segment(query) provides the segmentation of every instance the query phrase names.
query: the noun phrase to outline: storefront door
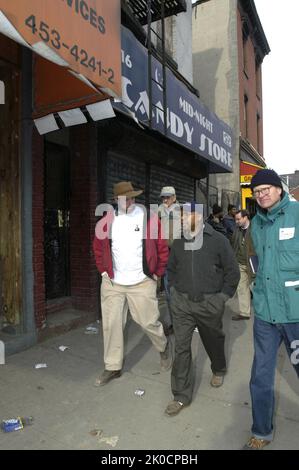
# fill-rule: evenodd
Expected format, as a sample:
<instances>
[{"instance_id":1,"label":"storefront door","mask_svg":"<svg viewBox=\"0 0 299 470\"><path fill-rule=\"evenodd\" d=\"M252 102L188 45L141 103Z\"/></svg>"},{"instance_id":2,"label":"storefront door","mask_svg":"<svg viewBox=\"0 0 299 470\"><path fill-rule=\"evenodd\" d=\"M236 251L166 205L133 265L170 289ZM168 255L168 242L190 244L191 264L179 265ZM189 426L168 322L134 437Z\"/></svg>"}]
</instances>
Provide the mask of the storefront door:
<instances>
[{"instance_id":1,"label":"storefront door","mask_svg":"<svg viewBox=\"0 0 299 470\"><path fill-rule=\"evenodd\" d=\"M69 153L67 148L62 146L46 142L45 147L45 199L44 222L44 248L46 300L68 296L70 291L69 228L70 200L70 168Z\"/></svg>"}]
</instances>

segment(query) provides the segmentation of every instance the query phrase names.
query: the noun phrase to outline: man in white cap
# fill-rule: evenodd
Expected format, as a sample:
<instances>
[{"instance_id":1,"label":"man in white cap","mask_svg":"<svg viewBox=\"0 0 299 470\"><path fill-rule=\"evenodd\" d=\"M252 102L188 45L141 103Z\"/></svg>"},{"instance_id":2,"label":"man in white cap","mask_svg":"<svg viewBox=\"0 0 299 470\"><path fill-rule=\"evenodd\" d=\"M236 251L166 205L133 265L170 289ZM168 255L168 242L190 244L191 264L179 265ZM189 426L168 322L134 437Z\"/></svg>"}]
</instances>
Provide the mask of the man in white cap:
<instances>
[{"instance_id":1,"label":"man in white cap","mask_svg":"<svg viewBox=\"0 0 299 470\"><path fill-rule=\"evenodd\" d=\"M158 319L160 315L156 296L157 284L157 279L164 274L168 258L168 249L166 241L162 238L160 221L156 215L152 213L147 214L142 207L135 204L135 197L141 194L141 190L135 190L130 182L120 182L114 185L114 199L118 204L118 208L114 210L112 206L96 226L93 246L97 267L102 277L101 292L101 301L104 347L104 356L105 370L94 385L102 386L121 375L124 355L124 338L123 331L126 323L128 308L134 321L141 326L152 342L155 348L160 352L162 369L166 370L170 368L172 363L171 345L165 336L162 325Z\"/></svg>"},{"instance_id":2,"label":"man in white cap","mask_svg":"<svg viewBox=\"0 0 299 470\"><path fill-rule=\"evenodd\" d=\"M175 188L171 186L164 186L161 191L160 196L162 202L159 206L158 210L158 214L162 224L163 236L166 240L170 251L174 239L181 238L181 212L180 205L176 198ZM173 332L171 307L170 304L170 294L169 290L167 270L166 269L163 280L169 315L167 322L164 326L164 330L167 335Z\"/></svg>"}]
</instances>

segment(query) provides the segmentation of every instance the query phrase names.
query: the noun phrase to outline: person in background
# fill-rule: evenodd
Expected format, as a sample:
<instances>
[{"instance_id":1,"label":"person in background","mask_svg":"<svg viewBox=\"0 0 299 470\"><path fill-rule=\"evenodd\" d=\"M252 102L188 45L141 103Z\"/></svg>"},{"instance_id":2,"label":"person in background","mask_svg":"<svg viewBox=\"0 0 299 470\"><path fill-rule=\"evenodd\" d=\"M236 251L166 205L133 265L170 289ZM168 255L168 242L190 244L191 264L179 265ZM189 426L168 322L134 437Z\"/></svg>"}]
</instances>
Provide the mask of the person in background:
<instances>
[{"instance_id":1,"label":"person in background","mask_svg":"<svg viewBox=\"0 0 299 470\"><path fill-rule=\"evenodd\" d=\"M205 222L209 223L213 228L213 229L220 233L226 237L227 237L227 231L223 223L223 211L222 207L215 203L212 207L212 212Z\"/></svg>"},{"instance_id":2,"label":"person in background","mask_svg":"<svg viewBox=\"0 0 299 470\"><path fill-rule=\"evenodd\" d=\"M168 258L168 247L161 234L161 225L157 216L152 213L146 213L143 208L135 204L135 198L143 192L136 191L130 182L120 182L114 185L114 198L118 205L116 209L112 207L96 225L93 247L97 267L102 277L101 290L101 303L104 346L104 359L105 369L100 377L96 381L95 386L101 386L120 376L122 371L124 351L124 336L123 332L126 324L128 308L134 321L141 326L152 342L154 346L160 353L161 369L168 370L172 364L172 356L171 345L165 336L162 325L159 319L159 312L156 294L157 288L157 279L164 274ZM157 237L152 236L153 228L157 228Z\"/></svg>"},{"instance_id":3,"label":"person in background","mask_svg":"<svg viewBox=\"0 0 299 470\"><path fill-rule=\"evenodd\" d=\"M239 313L233 316L232 320L236 321L241 320L246 320L250 319L251 307L251 292L250 287L253 277L252 270L250 266L250 258L254 253L250 231L250 218L248 210L240 210L235 213L236 228L233 233L231 243L238 262L241 275L237 290L237 294L239 306Z\"/></svg>"},{"instance_id":4,"label":"person in background","mask_svg":"<svg viewBox=\"0 0 299 470\"><path fill-rule=\"evenodd\" d=\"M158 209L158 215L161 221L163 236L167 243L169 250L170 250L174 239L181 238L181 211L179 202L177 201L175 188L171 186L166 186L162 188L160 195L161 203ZM167 302L168 318L164 325L164 331L167 336L173 332L172 317L170 301L170 294L169 290L167 268L163 277L163 281L166 299Z\"/></svg>"},{"instance_id":5,"label":"person in background","mask_svg":"<svg viewBox=\"0 0 299 470\"><path fill-rule=\"evenodd\" d=\"M203 224L203 215L198 211L199 205L194 202L183 204L183 237L174 241L172 247L168 264L168 270L175 342L175 356L171 376L171 386L174 399L167 406L165 412L166 416L174 416L191 403L194 383L191 344L194 328L197 328L206 351L211 361L212 377L210 383L212 387L219 387L223 384L224 376L226 372L226 362L224 350L225 335L223 331L222 321L226 301L234 295L240 278L239 269L229 241L215 230L208 224Z\"/></svg>"},{"instance_id":6,"label":"person in background","mask_svg":"<svg viewBox=\"0 0 299 470\"><path fill-rule=\"evenodd\" d=\"M229 204L228 207L228 212L223 218L223 224L226 229L228 238L231 240L232 235L236 227L235 216L237 209L235 205L231 204Z\"/></svg>"},{"instance_id":7,"label":"person in background","mask_svg":"<svg viewBox=\"0 0 299 470\"><path fill-rule=\"evenodd\" d=\"M275 171L267 169L261 169L252 177L251 186L253 196L257 203L257 212L251 223L251 232L253 243L259 262L253 292L253 303L255 315L253 332L254 344L254 357L251 374L250 386L253 422L251 437L243 449L262 449L273 440L274 394L275 372L279 347L283 341L298 378L299 374L298 346L299 338L299 203L295 201L290 201L288 194L283 191L282 183L280 178Z\"/></svg>"}]
</instances>

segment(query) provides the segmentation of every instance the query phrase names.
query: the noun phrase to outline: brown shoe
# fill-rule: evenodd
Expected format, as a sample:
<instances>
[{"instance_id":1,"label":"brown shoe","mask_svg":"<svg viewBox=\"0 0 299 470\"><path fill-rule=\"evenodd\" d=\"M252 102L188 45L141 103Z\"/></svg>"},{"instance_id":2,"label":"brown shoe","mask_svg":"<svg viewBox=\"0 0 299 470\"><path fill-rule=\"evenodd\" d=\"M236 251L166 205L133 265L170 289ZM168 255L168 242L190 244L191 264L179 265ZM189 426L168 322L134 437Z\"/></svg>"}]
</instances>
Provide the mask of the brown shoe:
<instances>
[{"instance_id":1,"label":"brown shoe","mask_svg":"<svg viewBox=\"0 0 299 470\"><path fill-rule=\"evenodd\" d=\"M222 386L224 381L224 377L222 374L221 376L213 374L212 378L210 382L210 384L211 386L216 388Z\"/></svg>"},{"instance_id":2,"label":"brown shoe","mask_svg":"<svg viewBox=\"0 0 299 470\"><path fill-rule=\"evenodd\" d=\"M116 370L110 371L105 369L101 376L96 380L94 385L97 386L101 386L105 385L109 382L115 378L116 378L120 377L121 373L121 370Z\"/></svg>"},{"instance_id":3,"label":"brown shoe","mask_svg":"<svg viewBox=\"0 0 299 470\"><path fill-rule=\"evenodd\" d=\"M242 449L243 450L261 450L271 442L272 441L257 438L253 436L252 436Z\"/></svg>"},{"instance_id":4,"label":"brown shoe","mask_svg":"<svg viewBox=\"0 0 299 470\"><path fill-rule=\"evenodd\" d=\"M166 406L165 413L166 415L171 417L176 415L187 405L183 405L185 404L179 401L173 400Z\"/></svg>"}]
</instances>

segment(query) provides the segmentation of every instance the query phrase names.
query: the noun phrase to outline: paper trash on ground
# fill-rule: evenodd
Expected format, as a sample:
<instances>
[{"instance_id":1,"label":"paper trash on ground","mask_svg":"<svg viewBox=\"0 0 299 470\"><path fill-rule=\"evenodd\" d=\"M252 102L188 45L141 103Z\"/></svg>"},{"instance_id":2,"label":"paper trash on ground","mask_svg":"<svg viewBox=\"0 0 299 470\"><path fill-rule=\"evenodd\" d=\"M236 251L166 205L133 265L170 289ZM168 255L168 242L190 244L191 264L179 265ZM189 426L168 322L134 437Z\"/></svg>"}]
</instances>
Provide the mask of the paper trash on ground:
<instances>
[{"instance_id":1,"label":"paper trash on ground","mask_svg":"<svg viewBox=\"0 0 299 470\"><path fill-rule=\"evenodd\" d=\"M98 334L99 330L97 327L89 326L87 328L86 326L85 334Z\"/></svg>"}]
</instances>

